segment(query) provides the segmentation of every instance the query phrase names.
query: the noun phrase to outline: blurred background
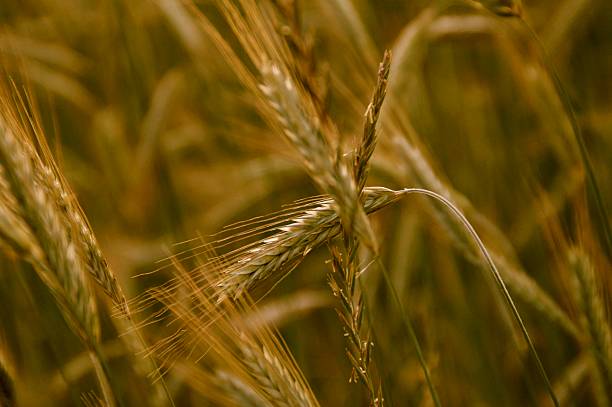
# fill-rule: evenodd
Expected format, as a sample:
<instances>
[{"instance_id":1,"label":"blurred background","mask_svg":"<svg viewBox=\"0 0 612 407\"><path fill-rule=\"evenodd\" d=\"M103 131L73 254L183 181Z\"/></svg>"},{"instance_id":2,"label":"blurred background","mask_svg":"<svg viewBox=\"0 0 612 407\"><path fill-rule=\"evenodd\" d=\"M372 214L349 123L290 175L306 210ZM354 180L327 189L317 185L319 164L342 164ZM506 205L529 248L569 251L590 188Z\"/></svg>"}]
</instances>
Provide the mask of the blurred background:
<instances>
[{"instance_id":1,"label":"blurred background","mask_svg":"<svg viewBox=\"0 0 612 407\"><path fill-rule=\"evenodd\" d=\"M508 271L511 289L549 374L565 405L592 405L596 400L586 347L579 334L580 313L573 297L566 250L579 244L592 262L605 310L610 312L610 254L605 243L605 226L593 202L566 103L571 100L606 208L612 199L612 3L600 0L523 1L520 17L512 16L518 5L503 1L487 0L482 8L476 3L384 0L298 0L299 34L312 48L313 75L326 91L327 111L348 141L359 135L383 50L392 48L393 60L380 137L368 184L396 188L420 186L444 192L456 201ZM275 211L297 199L318 193L290 146L259 117L254 101L183 3L172 0L3 0L0 4L0 63L5 72L32 89L51 149L77 195L110 264L129 298L168 278L164 271L144 279L132 277L158 268L157 261L177 250L175 243L218 232L224 225ZM546 404L545 388L492 283L463 236L438 206L424 198L408 197L372 217L385 264L414 324L444 405L509 406ZM21 405L78 405L80 394L97 386L78 341L70 332L45 287L27 266L8 257L0 258L0 345L2 356L16 371L15 387ZM329 252L323 247L312 254L260 304L279 313L274 320L323 406L352 406L364 403L359 385L347 383L350 368L327 280ZM376 270L364 276L378 366L390 405L432 405L413 348L403 335L397 310ZM147 386L135 375L107 311L103 319L104 351L125 405L144 404ZM176 376L168 377L178 405L199 405L199 396ZM236 43L212 0L195 2L232 45ZM557 72L568 99L562 97L553 73ZM295 29L280 12L277 21ZM99 291L99 303L107 301Z\"/></svg>"}]
</instances>

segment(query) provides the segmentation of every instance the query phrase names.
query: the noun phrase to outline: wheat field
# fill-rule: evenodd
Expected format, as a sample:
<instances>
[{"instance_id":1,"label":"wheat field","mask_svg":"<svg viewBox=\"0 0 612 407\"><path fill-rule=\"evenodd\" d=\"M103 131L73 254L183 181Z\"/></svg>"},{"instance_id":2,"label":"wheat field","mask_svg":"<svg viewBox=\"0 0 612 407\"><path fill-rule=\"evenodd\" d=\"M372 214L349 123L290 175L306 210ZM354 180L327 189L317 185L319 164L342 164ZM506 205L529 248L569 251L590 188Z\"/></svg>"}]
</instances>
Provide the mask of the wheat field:
<instances>
[{"instance_id":1,"label":"wheat field","mask_svg":"<svg viewBox=\"0 0 612 407\"><path fill-rule=\"evenodd\" d=\"M612 406L612 206L612 4L603 0L414 0L0 0L0 406Z\"/></svg>"}]
</instances>

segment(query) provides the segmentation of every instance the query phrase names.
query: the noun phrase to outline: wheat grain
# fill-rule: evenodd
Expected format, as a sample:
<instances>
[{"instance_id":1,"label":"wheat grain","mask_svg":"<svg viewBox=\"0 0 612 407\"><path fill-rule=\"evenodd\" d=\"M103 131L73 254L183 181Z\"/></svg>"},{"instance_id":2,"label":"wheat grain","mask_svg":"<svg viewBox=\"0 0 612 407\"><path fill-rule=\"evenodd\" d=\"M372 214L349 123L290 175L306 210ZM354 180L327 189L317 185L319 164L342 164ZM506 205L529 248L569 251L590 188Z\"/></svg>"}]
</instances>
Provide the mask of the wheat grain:
<instances>
[{"instance_id":1,"label":"wheat grain","mask_svg":"<svg viewBox=\"0 0 612 407\"><path fill-rule=\"evenodd\" d=\"M357 185L357 189L360 193L365 185L367 179L369 168L369 163L377 143L377 125L383 102L385 98L391 62L391 52L385 51L382 61L379 66L376 86L365 113L365 122L361 141L356 149L353 165L353 172Z\"/></svg>"},{"instance_id":2,"label":"wheat grain","mask_svg":"<svg viewBox=\"0 0 612 407\"><path fill-rule=\"evenodd\" d=\"M44 262L43 258L43 254L30 229L24 220L17 201L12 192L5 176L4 168L0 164L0 238L11 247L11 249L33 262L41 264Z\"/></svg>"}]
</instances>

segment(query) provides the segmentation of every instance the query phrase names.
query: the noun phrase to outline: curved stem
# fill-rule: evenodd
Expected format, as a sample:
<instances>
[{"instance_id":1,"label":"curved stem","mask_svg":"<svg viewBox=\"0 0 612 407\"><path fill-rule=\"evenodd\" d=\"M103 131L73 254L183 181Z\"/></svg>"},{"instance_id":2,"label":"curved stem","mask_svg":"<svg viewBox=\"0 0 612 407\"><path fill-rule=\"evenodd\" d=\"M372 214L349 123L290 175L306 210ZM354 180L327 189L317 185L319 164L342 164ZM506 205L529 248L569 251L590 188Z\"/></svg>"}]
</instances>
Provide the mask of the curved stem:
<instances>
[{"instance_id":1,"label":"curved stem","mask_svg":"<svg viewBox=\"0 0 612 407\"><path fill-rule=\"evenodd\" d=\"M559 403L555 395L550 381L525 325L511 296L497 268L484 244L468 220L462 213L453 203L443 196L429 190L420 188L407 188L398 192L405 194L419 194L428 196L444 204L465 228L474 240L486 261L497 284L513 314L536 362L541 375L545 382L550 397L554 405L558 407Z\"/></svg>"}]
</instances>

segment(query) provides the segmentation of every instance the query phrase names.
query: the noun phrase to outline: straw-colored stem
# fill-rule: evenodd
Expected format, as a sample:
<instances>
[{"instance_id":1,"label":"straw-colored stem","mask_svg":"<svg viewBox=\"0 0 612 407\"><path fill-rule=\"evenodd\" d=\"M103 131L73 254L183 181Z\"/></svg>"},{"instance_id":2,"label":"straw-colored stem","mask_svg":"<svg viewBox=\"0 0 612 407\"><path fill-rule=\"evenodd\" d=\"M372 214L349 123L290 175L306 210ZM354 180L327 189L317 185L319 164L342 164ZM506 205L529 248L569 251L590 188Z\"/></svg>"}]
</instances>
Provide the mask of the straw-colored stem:
<instances>
[{"instance_id":1,"label":"straw-colored stem","mask_svg":"<svg viewBox=\"0 0 612 407\"><path fill-rule=\"evenodd\" d=\"M537 364L539 372L544 380L550 397L555 406L559 407L559 404L550 381L529 334L520 314L494 262L484 244L468 220L455 205L443 196L429 190L418 188L407 188L400 191L405 194L419 194L431 197L445 205L450 211L461 223L472 237L477 245L482 255L485 259L495 280L513 315L516 320L534 358Z\"/></svg>"}]
</instances>

